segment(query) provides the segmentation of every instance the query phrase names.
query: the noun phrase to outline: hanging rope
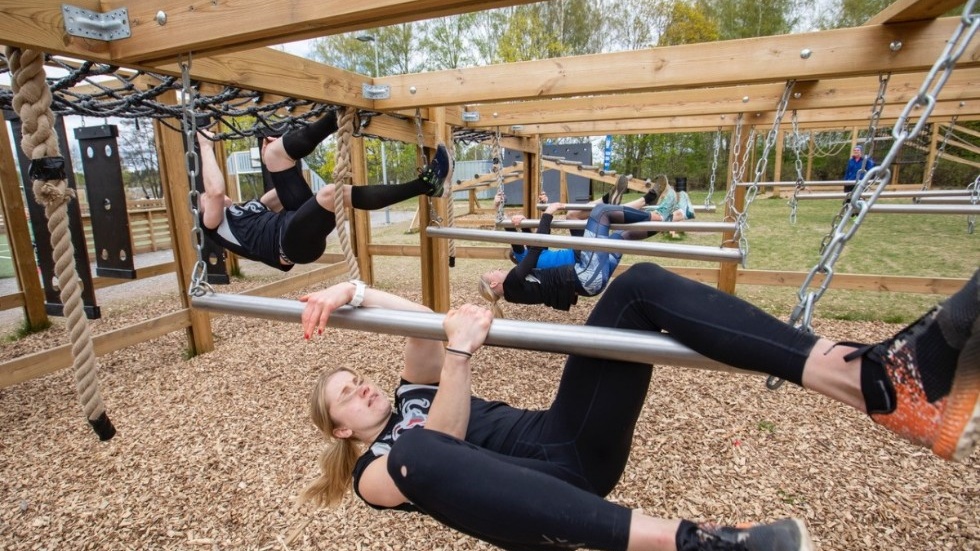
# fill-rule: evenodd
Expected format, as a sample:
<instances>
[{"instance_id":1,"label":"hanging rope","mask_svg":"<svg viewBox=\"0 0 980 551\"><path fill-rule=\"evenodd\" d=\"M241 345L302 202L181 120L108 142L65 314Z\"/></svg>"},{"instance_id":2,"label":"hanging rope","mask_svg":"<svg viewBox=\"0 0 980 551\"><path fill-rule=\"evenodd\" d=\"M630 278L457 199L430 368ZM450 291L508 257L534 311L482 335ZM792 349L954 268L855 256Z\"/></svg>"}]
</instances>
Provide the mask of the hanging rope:
<instances>
[{"instance_id":1,"label":"hanging rope","mask_svg":"<svg viewBox=\"0 0 980 551\"><path fill-rule=\"evenodd\" d=\"M455 227L455 209L453 195L451 190L452 184L451 180L452 174L447 177L444 186L443 195L447 200L447 225L450 227ZM456 239L450 239L448 245L449 263L449 267L455 267L456 251ZM455 143L451 140L446 145L450 160L455 159Z\"/></svg>"},{"instance_id":2,"label":"hanging rope","mask_svg":"<svg viewBox=\"0 0 980 551\"><path fill-rule=\"evenodd\" d=\"M334 210L337 226L337 231L344 257L348 267L348 273L351 279L360 279L359 268L351 246L347 220L347 212L344 202L344 186L352 185L351 143L355 127L356 109L347 106L339 118L337 136L338 151L336 163L332 176L335 188L334 195L335 205Z\"/></svg>"},{"instance_id":3,"label":"hanging rope","mask_svg":"<svg viewBox=\"0 0 980 551\"><path fill-rule=\"evenodd\" d=\"M6 54L11 70L14 109L22 121L23 134L21 144L24 153L32 160L29 171L34 195L38 203L44 207L52 244L56 275L61 288L60 297L63 304L70 336L76 387L85 416L101 441L110 440L115 434L115 429L108 417L100 394L94 350L81 296L81 285L74 266L74 247L71 241L68 224L67 205L75 196L67 184L64 159L60 153L57 134L53 131L55 118L51 108L52 97L45 80L44 57L42 52L29 49L23 50L7 47Z\"/></svg>"}]
</instances>

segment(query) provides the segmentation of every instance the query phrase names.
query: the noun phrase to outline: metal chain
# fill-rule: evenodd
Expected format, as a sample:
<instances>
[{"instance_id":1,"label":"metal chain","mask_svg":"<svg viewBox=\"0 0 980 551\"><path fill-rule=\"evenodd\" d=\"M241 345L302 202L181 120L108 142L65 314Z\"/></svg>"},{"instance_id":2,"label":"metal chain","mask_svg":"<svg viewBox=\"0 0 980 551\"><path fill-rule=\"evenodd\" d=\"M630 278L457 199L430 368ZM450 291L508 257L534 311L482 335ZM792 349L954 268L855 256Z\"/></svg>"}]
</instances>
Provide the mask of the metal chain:
<instances>
[{"instance_id":1,"label":"metal chain","mask_svg":"<svg viewBox=\"0 0 980 551\"><path fill-rule=\"evenodd\" d=\"M414 123L415 121L417 144L419 155L422 161L422 167L419 169L420 173L425 170L428 164L428 160L425 152L425 148L421 109L416 107ZM439 227L442 223L442 219L439 215L434 202L434 197L427 196L426 201L428 206L429 212L430 225Z\"/></svg>"},{"instance_id":2,"label":"metal chain","mask_svg":"<svg viewBox=\"0 0 980 551\"><path fill-rule=\"evenodd\" d=\"M877 186L867 200L862 199L867 186L880 180L887 182L890 175L889 168L907 139L918 134L926 124L934 108L939 93L951 74L956 63L980 26L980 14L972 13L977 0L970 0L964 9L961 22L938 59L933 65L915 96L908 102L892 128L893 144L881 163L868 171L857 183L852 195L859 211L853 224L849 216L842 218L836 225L820 259L805 278L798 293L799 303L794 309L790 321L793 326L812 332L811 324L814 307L829 287L834 275L834 266L848 240L853 236L871 207L884 189L884 185ZM918 120L912 130L907 130L907 122L914 111L920 111ZM816 290L808 291L817 273L824 274L823 280Z\"/></svg>"},{"instance_id":3,"label":"metal chain","mask_svg":"<svg viewBox=\"0 0 980 551\"><path fill-rule=\"evenodd\" d=\"M193 223L191 233L192 243L196 250L197 258L191 276L188 294L196 297L215 292L207 280L207 265L203 258L204 236L200 221L200 209L199 204L200 194L197 188L197 178L200 168L200 160L196 147L197 119L194 109L196 91L192 85L190 77L191 57L189 53L186 62L181 60L180 64L182 78L181 105L183 116L183 126L185 138L185 157L186 171L188 175L190 191L188 197Z\"/></svg>"},{"instance_id":4,"label":"metal chain","mask_svg":"<svg viewBox=\"0 0 980 551\"><path fill-rule=\"evenodd\" d=\"M711 207L712 196L715 188L718 162L722 138L722 132L721 127L718 127L714 137L712 162L711 171L709 182L709 188L704 203L705 207Z\"/></svg>"},{"instance_id":5,"label":"metal chain","mask_svg":"<svg viewBox=\"0 0 980 551\"><path fill-rule=\"evenodd\" d=\"M967 188L970 192L970 201L973 206L980 205L980 174L976 178ZM968 224L967 229L968 233L972 235L975 230L977 215L972 214L968 216Z\"/></svg>"},{"instance_id":6,"label":"metal chain","mask_svg":"<svg viewBox=\"0 0 980 551\"><path fill-rule=\"evenodd\" d=\"M949 139L953 132L953 130L957 121L958 115L954 115L951 119L938 149L929 170L927 177L923 179L922 191L928 190L932 183L932 181L940 160L945 151ZM914 202L920 202L915 197Z\"/></svg>"},{"instance_id":7,"label":"metal chain","mask_svg":"<svg viewBox=\"0 0 980 551\"><path fill-rule=\"evenodd\" d=\"M491 171L495 174L497 187L495 195L495 199L497 210L495 220L497 224L503 223L505 217L506 195L503 185L503 169L502 154L500 144L500 132L498 127L493 135L491 150Z\"/></svg>"},{"instance_id":8,"label":"metal chain","mask_svg":"<svg viewBox=\"0 0 980 551\"><path fill-rule=\"evenodd\" d=\"M759 185L766 172L769 153L777 138L781 122L784 115L796 80L788 80L775 112L773 123L764 141L763 150L758 159L755 168L754 179L751 185L746 189L743 207L740 212L732 202L732 211L735 215L736 221L736 229L735 234L738 240L739 249L742 254L742 264L745 265L749 246L747 236L749 208L758 194Z\"/></svg>"},{"instance_id":9,"label":"metal chain","mask_svg":"<svg viewBox=\"0 0 980 551\"><path fill-rule=\"evenodd\" d=\"M790 223L795 224L797 220L798 206L798 193L805 188L805 179L803 175L803 165L800 154L802 139L799 129L798 113L796 109L792 111L791 122L793 131L792 138L792 146L795 156L795 166L797 177L792 197L788 203L791 208L790 217Z\"/></svg>"},{"instance_id":10,"label":"metal chain","mask_svg":"<svg viewBox=\"0 0 980 551\"><path fill-rule=\"evenodd\" d=\"M881 111L885 103L884 97L888 82L888 75L880 75L878 93L872 107L872 113L864 149L865 154L861 166L857 172L857 180L855 184L862 181L867 181L868 171L866 170L867 160L872 156L874 145L874 137L877 132L877 123L880 118ZM856 210L866 186L855 186L850 195L842 204L841 208L834 218L830 231L823 238L819 250L822 255L833 239L835 229L857 216ZM879 187L883 187L888 182L887 178L882 181ZM872 182L877 185L879 179L875 178ZM855 229L861 222L855 221ZM894 151L895 142L891 147ZM886 174L890 177L890 170Z\"/></svg>"},{"instance_id":11,"label":"metal chain","mask_svg":"<svg viewBox=\"0 0 980 551\"><path fill-rule=\"evenodd\" d=\"M732 150L731 157L731 173L732 177L731 184L726 191L725 204L733 207L734 203L735 188L740 181L745 169L741 169L740 155L740 151L742 143L741 136L744 117L743 113L738 114L733 132L731 146Z\"/></svg>"}]
</instances>

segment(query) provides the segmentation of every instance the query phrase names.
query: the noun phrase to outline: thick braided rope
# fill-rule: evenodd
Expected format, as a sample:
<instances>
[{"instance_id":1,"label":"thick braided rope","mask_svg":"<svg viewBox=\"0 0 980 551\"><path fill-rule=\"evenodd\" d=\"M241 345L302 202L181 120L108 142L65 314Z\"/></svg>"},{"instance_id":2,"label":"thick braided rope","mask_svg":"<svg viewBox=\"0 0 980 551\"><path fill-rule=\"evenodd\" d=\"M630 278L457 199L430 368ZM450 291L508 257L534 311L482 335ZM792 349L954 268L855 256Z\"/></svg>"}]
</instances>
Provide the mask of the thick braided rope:
<instances>
[{"instance_id":1,"label":"thick braided rope","mask_svg":"<svg viewBox=\"0 0 980 551\"><path fill-rule=\"evenodd\" d=\"M360 279L359 268L352 250L347 221L347 213L344 203L344 186L352 185L351 143L355 124L356 109L347 106L338 120L338 131L337 136L338 152L332 177L335 187L334 197L335 201L334 211L336 219L338 236L348 269L349 276L354 279Z\"/></svg>"},{"instance_id":2,"label":"thick braided rope","mask_svg":"<svg viewBox=\"0 0 980 551\"><path fill-rule=\"evenodd\" d=\"M61 288L60 297L63 304L71 341L71 350L75 372L76 389L85 415L102 440L107 440L115 434L106 415L99 389L93 344L81 297L81 288L74 264L74 250L68 226L67 205L74 195L65 178L58 180L33 180L33 192L38 203L44 207L52 244L56 275ZM21 146L26 155L33 160L60 156L57 134L54 130L54 115L51 109L52 96L45 80L44 53L34 50L20 50L8 47L6 53L11 69L14 108L22 122L22 135Z\"/></svg>"},{"instance_id":3,"label":"thick braided rope","mask_svg":"<svg viewBox=\"0 0 980 551\"><path fill-rule=\"evenodd\" d=\"M443 195L447 200L447 227L455 227L455 212L452 189L452 170L444 182ZM455 158L455 144L451 139L446 145L450 160L450 166L452 166L452 162ZM455 258L456 254L456 239L451 239L448 244L448 253L450 258Z\"/></svg>"}]
</instances>

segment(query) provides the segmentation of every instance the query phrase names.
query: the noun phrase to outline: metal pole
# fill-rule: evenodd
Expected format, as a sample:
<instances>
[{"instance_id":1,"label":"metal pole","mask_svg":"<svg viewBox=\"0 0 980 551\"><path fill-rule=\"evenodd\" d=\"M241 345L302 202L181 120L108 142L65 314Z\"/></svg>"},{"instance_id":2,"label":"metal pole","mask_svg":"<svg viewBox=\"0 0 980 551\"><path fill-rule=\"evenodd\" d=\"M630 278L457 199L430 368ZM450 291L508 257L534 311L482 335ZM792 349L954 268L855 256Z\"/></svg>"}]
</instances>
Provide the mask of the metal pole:
<instances>
[{"instance_id":1,"label":"metal pole","mask_svg":"<svg viewBox=\"0 0 980 551\"><path fill-rule=\"evenodd\" d=\"M740 370L705 357L658 332L501 319L494 319L485 342L489 346L539 351L649 364L671 365L750 374L751 372ZM447 340L442 323L446 315L428 312L404 311L379 308L355 308L344 306L330 314L328 327L435 340ZM207 294L190 299L194 308L224 314L239 315L286 322L299 322L305 305L296 300L227 294Z\"/></svg>"},{"instance_id":2,"label":"metal pole","mask_svg":"<svg viewBox=\"0 0 980 551\"><path fill-rule=\"evenodd\" d=\"M604 251L613 253L636 254L641 255L714 261L742 262L742 254L739 249L693 245L668 244L647 242L629 241L614 239L579 237L531 233L440 227L426 227L427 236L453 239L502 243L545 246L557 246L579 250Z\"/></svg>"}]
</instances>

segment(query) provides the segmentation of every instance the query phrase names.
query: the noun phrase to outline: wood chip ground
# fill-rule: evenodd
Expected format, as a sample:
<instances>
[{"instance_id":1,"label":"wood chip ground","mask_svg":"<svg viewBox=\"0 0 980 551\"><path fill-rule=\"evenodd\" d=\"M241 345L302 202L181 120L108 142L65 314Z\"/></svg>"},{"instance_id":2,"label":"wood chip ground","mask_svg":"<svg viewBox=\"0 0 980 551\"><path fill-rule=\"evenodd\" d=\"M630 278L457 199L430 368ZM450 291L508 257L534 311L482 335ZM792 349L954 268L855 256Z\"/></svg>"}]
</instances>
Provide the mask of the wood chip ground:
<instances>
[{"instance_id":1,"label":"wood chip ground","mask_svg":"<svg viewBox=\"0 0 980 551\"><path fill-rule=\"evenodd\" d=\"M321 368L356 366L391 390L400 362L401 338L335 330L305 343L298 325L220 315L213 320L216 351L187 360L183 331L106 356L99 361L102 393L118 435L101 444L82 417L70 369L0 391L0 550L134 550L473 550L493 547L445 528L425 516L393 512L377 512L350 498L338 509L313 511L295 506L297 495L316 475L316 457L323 443L307 416L308 391ZM657 365L628 467L610 500L660 516L735 522L794 516L805 519L820 550L980 550L980 452L962 464L947 463L890 435L853 410L788 384L776 392L765 390L763 378ZM521 406L544 407L553 395L563 359L558 355L486 348L475 355L475 393ZM178 308L174 280L163 277L104 290L102 320L91 322L95 335ZM419 300L418 260L379 260L378 286ZM815 329L831 338L869 341L888 337L899 325L816 320ZM68 342L63 322L55 318L55 328L0 347L0 360ZM509 318L581 324L593 301L585 299L569 315L540 307L506 307ZM481 266L452 269L453 304L477 300L473 278ZM250 279L220 290L230 292L276 277L248 264Z\"/></svg>"}]
</instances>

